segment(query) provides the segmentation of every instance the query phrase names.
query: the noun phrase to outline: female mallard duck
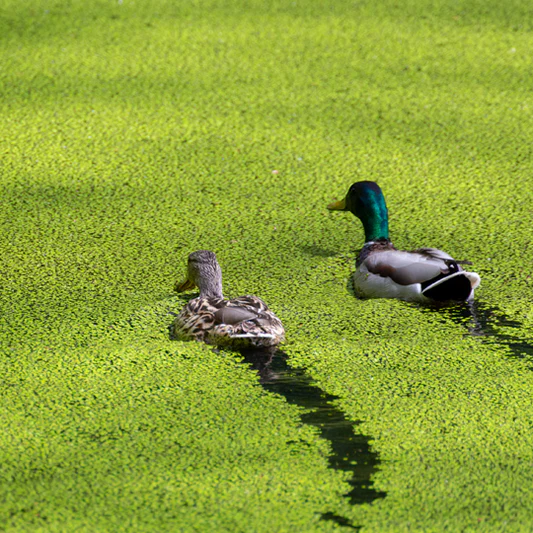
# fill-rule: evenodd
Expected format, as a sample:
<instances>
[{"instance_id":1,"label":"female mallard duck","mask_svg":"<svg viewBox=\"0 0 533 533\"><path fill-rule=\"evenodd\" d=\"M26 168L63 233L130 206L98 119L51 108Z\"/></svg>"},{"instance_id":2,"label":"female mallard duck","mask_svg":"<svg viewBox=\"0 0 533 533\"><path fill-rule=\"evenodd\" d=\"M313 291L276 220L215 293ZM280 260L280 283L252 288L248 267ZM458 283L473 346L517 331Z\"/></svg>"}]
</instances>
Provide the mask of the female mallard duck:
<instances>
[{"instance_id":1,"label":"female mallard duck","mask_svg":"<svg viewBox=\"0 0 533 533\"><path fill-rule=\"evenodd\" d=\"M381 189L375 182L362 181L353 184L343 200L329 204L327 209L350 211L362 221L365 233L365 243L356 261L356 271L353 276L354 290L358 296L366 298L396 298L424 303L437 302L467 301L473 299L474 289L480 284L480 277L477 273L463 271L460 264L471 264L466 261L457 261L443 251L432 248L421 248L410 252L397 250L389 239L387 206Z\"/></svg>"},{"instance_id":2,"label":"female mallard duck","mask_svg":"<svg viewBox=\"0 0 533 533\"><path fill-rule=\"evenodd\" d=\"M180 312L171 327L171 333L174 338L185 339L191 338L213 344L240 347L270 348L275 346L284 340L284 329L282 323L259 297L247 295L228 300L224 299L222 292L222 273L215 254L210 251L200 250L190 254L188 260L188 274L186 280L175 285L175 291L182 292L198 286L200 290L200 296L191 300Z\"/></svg>"}]
</instances>

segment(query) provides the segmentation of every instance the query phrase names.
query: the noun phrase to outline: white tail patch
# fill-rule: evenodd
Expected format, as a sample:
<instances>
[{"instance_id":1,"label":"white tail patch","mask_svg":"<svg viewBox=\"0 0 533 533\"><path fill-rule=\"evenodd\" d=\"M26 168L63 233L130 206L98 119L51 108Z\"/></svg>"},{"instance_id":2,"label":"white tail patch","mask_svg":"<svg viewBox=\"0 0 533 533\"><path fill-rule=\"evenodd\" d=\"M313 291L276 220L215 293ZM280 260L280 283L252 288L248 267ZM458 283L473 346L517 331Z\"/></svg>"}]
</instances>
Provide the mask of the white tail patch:
<instances>
[{"instance_id":1,"label":"white tail patch","mask_svg":"<svg viewBox=\"0 0 533 533\"><path fill-rule=\"evenodd\" d=\"M477 273L469 272L464 272L464 273L471 283L472 289L476 289L480 284L480 277Z\"/></svg>"}]
</instances>

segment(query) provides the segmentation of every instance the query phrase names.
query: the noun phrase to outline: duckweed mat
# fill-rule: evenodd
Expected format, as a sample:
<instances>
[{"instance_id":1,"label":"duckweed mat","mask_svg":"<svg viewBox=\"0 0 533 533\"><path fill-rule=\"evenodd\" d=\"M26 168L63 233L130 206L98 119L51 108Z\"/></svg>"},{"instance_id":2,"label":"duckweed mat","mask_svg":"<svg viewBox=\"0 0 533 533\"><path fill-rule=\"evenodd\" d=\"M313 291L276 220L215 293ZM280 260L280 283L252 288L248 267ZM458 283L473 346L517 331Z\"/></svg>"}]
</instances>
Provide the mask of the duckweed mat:
<instances>
[{"instance_id":1,"label":"duckweed mat","mask_svg":"<svg viewBox=\"0 0 533 533\"><path fill-rule=\"evenodd\" d=\"M360 528L360 532L531 531L533 516L532 242L532 21L531 4L523 0L282 1L4 0L0 8L0 143L1 149L0 320L0 528L4 531L130 531L327 532ZM289 367L304 373L367 441L378 463L368 489L387 496L353 504L348 497L353 472L332 468L333 447L317 427L302 422L308 410L261 386L261 376L236 354L168 339L167 327L188 297L171 293L175 278L183 276L187 254L197 249L215 250L222 266L226 296L254 293L265 299L286 325ZM458 259L469 259L482 278L477 311L428 309L397 301L355 299L347 283L364 236L359 221L347 213L328 213L325 206L361 178L379 182L389 206L392 239L399 248L439 247Z\"/></svg>"}]
</instances>

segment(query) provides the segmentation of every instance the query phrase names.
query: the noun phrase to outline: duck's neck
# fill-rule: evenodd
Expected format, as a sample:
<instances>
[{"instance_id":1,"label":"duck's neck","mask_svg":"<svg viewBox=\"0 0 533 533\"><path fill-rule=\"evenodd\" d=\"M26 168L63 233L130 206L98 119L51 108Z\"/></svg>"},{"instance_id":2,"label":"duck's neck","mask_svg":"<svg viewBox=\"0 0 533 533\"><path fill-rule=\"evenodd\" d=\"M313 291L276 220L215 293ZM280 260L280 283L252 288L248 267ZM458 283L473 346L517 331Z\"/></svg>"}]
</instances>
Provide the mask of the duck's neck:
<instances>
[{"instance_id":1,"label":"duck's neck","mask_svg":"<svg viewBox=\"0 0 533 533\"><path fill-rule=\"evenodd\" d=\"M201 278L197 281L200 292L200 297L208 299L223 299L222 284L222 280L220 276L216 278Z\"/></svg>"},{"instance_id":2,"label":"duck's neck","mask_svg":"<svg viewBox=\"0 0 533 533\"><path fill-rule=\"evenodd\" d=\"M379 239L389 239L388 224L387 220L365 221L363 223L365 234L365 242L375 241Z\"/></svg>"},{"instance_id":3,"label":"duck's neck","mask_svg":"<svg viewBox=\"0 0 533 533\"><path fill-rule=\"evenodd\" d=\"M383 196L374 199L370 205L366 206L363 213L359 217L362 221L365 233L365 242L374 241L381 239L389 239L388 218L387 208Z\"/></svg>"}]
</instances>

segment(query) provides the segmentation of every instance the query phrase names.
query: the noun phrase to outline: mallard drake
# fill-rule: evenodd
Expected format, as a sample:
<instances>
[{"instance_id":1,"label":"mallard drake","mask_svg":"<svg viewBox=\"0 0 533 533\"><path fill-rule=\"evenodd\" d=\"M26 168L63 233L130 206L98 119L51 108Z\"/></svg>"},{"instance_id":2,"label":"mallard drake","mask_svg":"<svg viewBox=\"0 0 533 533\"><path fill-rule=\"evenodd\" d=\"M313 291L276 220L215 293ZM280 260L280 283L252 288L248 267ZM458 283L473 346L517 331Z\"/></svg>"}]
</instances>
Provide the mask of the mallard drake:
<instances>
[{"instance_id":1,"label":"mallard drake","mask_svg":"<svg viewBox=\"0 0 533 533\"><path fill-rule=\"evenodd\" d=\"M194 339L211 344L231 346L242 348L272 348L284 340L284 328L281 322L260 298L249 295L225 300L222 291L222 272L215 255L212 251L200 250L190 254L188 258L188 272L185 281L176 284L174 288L178 292L190 290L197 286L200 290L199 296L189 301L181 311L171 326L171 336L180 339Z\"/></svg>"},{"instance_id":2,"label":"mallard drake","mask_svg":"<svg viewBox=\"0 0 533 533\"><path fill-rule=\"evenodd\" d=\"M411 251L401 251L396 249L389 239L388 213L383 193L378 185L370 180L353 183L344 199L327 205L329 210L350 211L362 221L365 233L365 243L356 260L356 270L353 276L354 290L359 297L368 298L396 298L424 303L439 302L469 301L473 299L475 289L480 283L480 276L476 273L464 271L460 264L472 264L467 261L457 261L443 251L432 248L422 248Z\"/></svg>"}]
</instances>

